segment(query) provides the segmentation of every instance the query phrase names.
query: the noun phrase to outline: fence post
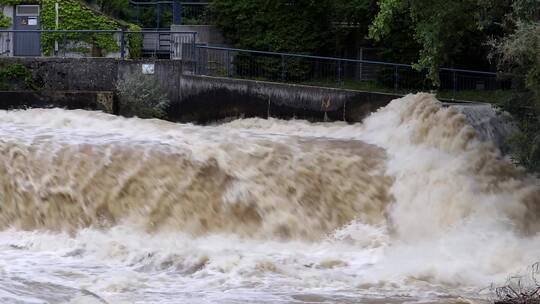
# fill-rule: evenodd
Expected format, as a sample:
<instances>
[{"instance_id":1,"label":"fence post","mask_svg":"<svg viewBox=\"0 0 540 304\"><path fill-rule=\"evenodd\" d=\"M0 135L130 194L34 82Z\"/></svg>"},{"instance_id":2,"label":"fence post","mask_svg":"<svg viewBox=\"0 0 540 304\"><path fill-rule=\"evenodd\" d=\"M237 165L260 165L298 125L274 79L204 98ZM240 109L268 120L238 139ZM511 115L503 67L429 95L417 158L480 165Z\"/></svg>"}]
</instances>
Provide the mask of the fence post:
<instances>
[{"instance_id":1,"label":"fence post","mask_svg":"<svg viewBox=\"0 0 540 304\"><path fill-rule=\"evenodd\" d=\"M174 0L173 3L173 24L176 25L181 25L182 23L182 3L179 1L181 0Z\"/></svg>"},{"instance_id":2,"label":"fence post","mask_svg":"<svg viewBox=\"0 0 540 304\"><path fill-rule=\"evenodd\" d=\"M281 79L284 83L286 80L286 65L285 56L283 55L281 55Z\"/></svg>"},{"instance_id":3,"label":"fence post","mask_svg":"<svg viewBox=\"0 0 540 304\"><path fill-rule=\"evenodd\" d=\"M126 55L126 49L125 32L123 28L120 32L120 43L121 59L125 59Z\"/></svg>"},{"instance_id":4,"label":"fence post","mask_svg":"<svg viewBox=\"0 0 540 304\"><path fill-rule=\"evenodd\" d=\"M226 52L226 63L227 73L227 77L230 78L232 77L231 64L230 52L228 49Z\"/></svg>"},{"instance_id":5,"label":"fence post","mask_svg":"<svg viewBox=\"0 0 540 304\"><path fill-rule=\"evenodd\" d=\"M399 88L399 74L398 67L396 64L394 72L394 79L395 83L394 84L394 88L395 92L397 92Z\"/></svg>"},{"instance_id":6,"label":"fence post","mask_svg":"<svg viewBox=\"0 0 540 304\"><path fill-rule=\"evenodd\" d=\"M343 83L342 74L342 62L340 59L338 62L338 82L340 85L340 87Z\"/></svg>"},{"instance_id":7,"label":"fence post","mask_svg":"<svg viewBox=\"0 0 540 304\"><path fill-rule=\"evenodd\" d=\"M199 75L199 66L200 48L195 45L195 52L194 56L195 58L194 69L194 73L195 75Z\"/></svg>"},{"instance_id":8,"label":"fence post","mask_svg":"<svg viewBox=\"0 0 540 304\"><path fill-rule=\"evenodd\" d=\"M454 100L456 96L457 86L457 78L456 71L453 71L453 98Z\"/></svg>"}]
</instances>

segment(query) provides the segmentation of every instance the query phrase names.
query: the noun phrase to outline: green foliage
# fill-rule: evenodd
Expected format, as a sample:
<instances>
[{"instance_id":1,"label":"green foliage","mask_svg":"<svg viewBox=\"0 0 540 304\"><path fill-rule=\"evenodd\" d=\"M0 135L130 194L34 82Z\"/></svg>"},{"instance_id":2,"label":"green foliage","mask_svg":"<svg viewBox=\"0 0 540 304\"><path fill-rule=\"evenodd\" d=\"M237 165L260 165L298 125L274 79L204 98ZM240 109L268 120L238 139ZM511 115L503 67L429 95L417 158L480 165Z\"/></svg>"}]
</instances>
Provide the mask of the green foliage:
<instances>
[{"instance_id":1,"label":"green foliage","mask_svg":"<svg viewBox=\"0 0 540 304\"><path fill-rule=\"evenodd\" d=\"M0 28L7 28L11 26L12 24L12 19L6 16L1 12L0 13Z\"/></svg>"},{"instance_id":2,"label":"green foliage","mask_svg":"<svg viewBox=\"0 0 540 304\"><path fill-rule=\"evenodd\" d=\"M120 104L120 112L122 115L130 117L135 116L142 118L166 118L166 111L169 106L169 101L166 94L161 87L159 81L151 75L146 75L139 73L133 73L128 75L118 83L117 88Z\"/></svg>"},{"instance_id":3,"label":"green foliage","mask_svg":"<svg viewBox=\"0 0 540 304\"><path fill-rule=\"evenodd\" d=\"M515 22L515 29L503 38L492 42L494 50L491 56L499 62L499 69L512 75L516 93L509 100L501 105L516 117L520 131L511 141L511 145L514 159L520 164L532 171L540 172L540 56L538 52L540 48L540 23L526 17L520 13L520 9L516 7L516 16L523 16ZM533 13L530 18L535 18Z\"/></svg>"},{"instance_id":4,"label":"green foliage","mask_svg":"<svg viewBox=\"0 0 540 304\"><path fill-rule=\"evenodd\" d=\"M24 66L21 64L13 64L0 68L0 89L8 89L12 88L23 89L35 89L35 85L33 79L32 73Z\"/></svg>"},{"instance_id":5,"label":"green foliage","mask_svg":"<svg viewBox=\"0 0 540 304\"><path fill-rule=\"evenodd\" d=\"M217 23L223 31L226 38L237 47L264 50L304 53L314 52L323 48L328 41L331 30L331 21L329 12L331 12L331 1L323 1L301 0L296 1L280 0L273 1L261 0L217 0L212 3L216 15Z\"/></svg>"},{"instance_id":6,"label":"green foliage","mask_svg":"<svg viewBox=\"0 0 540 304\"><path fill-rule=\"evenodd\" d=\"M2 28L6 28L11 27L12 23L12 19L8 17L3 14L2 9L3 6L11 5L28 4L36 4L40 3L40 0L30 0L26 1L22 0L0 0L0 29Z\"/></svg>"},{"instance_id":7,"label":"green foliage","mask_svg":"<svg viewBox=\"0 0 540 304\"><path fill-rule=\"evenodd\" d=\"M59 20L59 29L63 29L67 30L72 29L117 30L121 25L114 20L105 16L98 14L76 0L63 0L60 5ZM112 33L96 33L88 34L72 33L66 34L48 33L42 35L42 46L44 53L52 53L54 49L54 42L57 41L61 42L66 41L83 41L91 45L100 51L114 52L119 50L117 41ZM41 16L43 29L55 29L55 6L56 0L42 0L42 7Z\"/></svg>"},{"instance_id":8,"label":"green foliage","mask_svg":"<svg viewBox=\"0 0 540 304\"><path fill-rule=\"evenodd\" d=\"M139 59L142 57L143 35L140 33L130 33L126 34L127 45L129 50L129 57L132 59ZM131 24L128 29L131 32L138 32L142 30L138 25Z\"/></svg>"},{"instance_id":9,"label":"green foliage","mask_svg":"<svg viewBox=\"0 0 540 304\"><path fill-rule=\"evenodd\" d=\"M85 0L89 5L95 7L100 11L109 16L112 16L116 18L122 18L120 19L126 18L129 14L129 0Z\"/></svg>"},{"instance_id":10,"label":"green foliage","mask_svg":"<svg viewBox=\"0 0 540 304\"><path fill-rule=\"evenodd\" d=\"M27 0L29 1L23 0L0 0L0 5L5 6L10 5L29 4L39 4L40 2L40 0Z\"/></svg>"},{"instance_id":11,"label":"green foliage","mask_svg":"<svg viewBox=\"0 0 540 304\"><path fill-rule=\"evenodd\" d=\"M389 37L395 29L393 26L397 19L405 13L406 21L410 26L406 27L411 30L409 36L411 40L415 40L421 47L415 67L419 70L427 69L429 77L436 86L439 82L439 68L444 65L451 66L456 65L456 57L465 56L485 52L482 48L482 44L487 40L487 36L499 32L501 21L505 16L505 12L510 6L510 1L504 0L467 0L459 1L437 0L379 0L380 9L370 28L370 37L377 41L381 41Z\"/></svg>"}]
</instances>

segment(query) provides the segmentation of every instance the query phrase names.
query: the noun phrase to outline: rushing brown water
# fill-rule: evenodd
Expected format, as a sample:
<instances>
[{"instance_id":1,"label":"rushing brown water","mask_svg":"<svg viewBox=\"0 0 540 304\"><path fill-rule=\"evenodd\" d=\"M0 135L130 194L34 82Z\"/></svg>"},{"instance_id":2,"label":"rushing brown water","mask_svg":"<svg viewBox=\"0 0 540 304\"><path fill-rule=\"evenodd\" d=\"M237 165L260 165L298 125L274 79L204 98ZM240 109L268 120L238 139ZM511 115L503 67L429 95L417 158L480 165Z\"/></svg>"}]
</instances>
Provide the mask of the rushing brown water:
<instances>
[{"instance_id":1,"label":"rushing brown water","mask_svg":"<svg viewBox=\"0 0 540 304\"><path fill-rule=\"evenodd\" d=\"M0 112L0 303L360 303L416 302L465 303L459 297L480 300L490 295L485 288L521 271L540 258L540 182L505 159L485 135L481 138L458 109L442 107L431 95L421 94L398 99L356 126L342 123L315 124L299 121L249 119L208 127L115 117L97 112L54 110Z\"/></svg>"}]
</instances>

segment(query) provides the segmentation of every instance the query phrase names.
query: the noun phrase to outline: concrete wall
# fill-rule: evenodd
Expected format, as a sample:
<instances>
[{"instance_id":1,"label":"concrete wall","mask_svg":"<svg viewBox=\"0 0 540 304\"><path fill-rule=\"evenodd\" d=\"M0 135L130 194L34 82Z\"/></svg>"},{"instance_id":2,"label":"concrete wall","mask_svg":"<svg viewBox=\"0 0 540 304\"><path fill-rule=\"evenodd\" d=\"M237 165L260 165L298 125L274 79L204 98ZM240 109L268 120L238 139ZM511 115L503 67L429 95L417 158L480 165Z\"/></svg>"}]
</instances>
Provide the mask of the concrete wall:
<instances>
[{"instance_id":1,"label":"concrete wall","mask_svg":"<svg viewBox=\"0 0 540 304\"><path fill-rule=\"evenodd\" d=\"M98 92L86 91L21 91L17 92L9 91L0 91L0 109L4 110L26 108L38 108L59 107L69 109L76 109L99 110L108 113L119 113L115 103L115 96L114 92L106 92L102 91Z\"/></svg>"},{"instance_id":2,"label":"concrete wall","mask_svg":"<svg viewBox=\"0 0 540 304\"><path fill-rule=\"evenodd\" d=\"M0 66L15 63L20 63L28 67L41 91L64 91L71 92L90 91L94 92L99 91L110 92L115 90L117 82L134 73L142 73L142 64L154 64L154 75L168 94L171 104L168 114L171 120L186 122L191 121L203 123L227 118L244 117L255 117L299 118L318 121L325 120L345 120L351 122L359 121L367 115L399 96L395 95L276 83L200 76L186 75L182 74L182 62L178 60L137 61L102 58L0 58ZM0 95L0 108L8 100ZM50 106L56 104L49 99L42 97ZM11 95L10 103L17 99ZM27 103L16 101L22 104Z\"/></svg>"},{"instance_id":3,"label":"concrete wall","mask_svg":"<svg viewBox=\"0 0 540 304\"><path fill-rule=\"evenodd\" d=\"M180 85L177 89L181 97L175 108L171 110L171 115L177 120L207 122L217 118L236 117L255 117L298 118L318 121L327 120L345 120L351 122L360 121L370 113L387 104L392 100L401 97L397 95L374 93L278 83L199 76L185 75L181 77Z\"/></svg>"}]
</instances>

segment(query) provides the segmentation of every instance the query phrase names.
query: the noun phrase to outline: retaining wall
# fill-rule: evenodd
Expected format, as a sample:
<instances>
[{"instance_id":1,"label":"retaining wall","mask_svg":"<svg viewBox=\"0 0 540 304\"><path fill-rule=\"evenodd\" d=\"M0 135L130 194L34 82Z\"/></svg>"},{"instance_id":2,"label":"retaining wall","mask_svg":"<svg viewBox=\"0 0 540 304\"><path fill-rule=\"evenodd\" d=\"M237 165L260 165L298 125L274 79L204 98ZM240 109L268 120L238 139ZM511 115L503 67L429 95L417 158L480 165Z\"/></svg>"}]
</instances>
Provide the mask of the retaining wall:
<instances>
[{"instance_id":1,"label":"retaining wall","mask_svg":"<svg viewBox=\"0 0 540 304\"><path fill-rule=\"evenodd\" d=\"M154 76L158 79L163 89L167 91L171 104L168 114L170 119L175 121L204 123L222 119L240 117L256 117L298 118L312 120L344 120L355 123L399 96L397 95L297 85L245 80L190 75L182 72L182 62L177 60L161 60L143 61L121 60L109 58L0 58L0 67L15 63L23 64L31 70L34 79L40 90L33 95L23 91L20 96L14 96L15 92L0 94L0 107L48 106L77 107L97 109L113 112L113 107L96 106L93 101L83 101L82 95L80 101L73 100L76 92L114 92L117 82L133 73L142 73L142 65L150 63L154 65ZM59 94L54 98L50 97L53 91L72 92L71 96L65 92L63 100Z\"/></svg>"}]
</instances>

